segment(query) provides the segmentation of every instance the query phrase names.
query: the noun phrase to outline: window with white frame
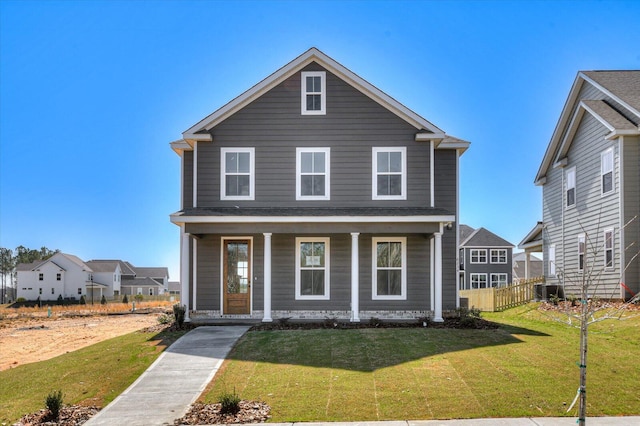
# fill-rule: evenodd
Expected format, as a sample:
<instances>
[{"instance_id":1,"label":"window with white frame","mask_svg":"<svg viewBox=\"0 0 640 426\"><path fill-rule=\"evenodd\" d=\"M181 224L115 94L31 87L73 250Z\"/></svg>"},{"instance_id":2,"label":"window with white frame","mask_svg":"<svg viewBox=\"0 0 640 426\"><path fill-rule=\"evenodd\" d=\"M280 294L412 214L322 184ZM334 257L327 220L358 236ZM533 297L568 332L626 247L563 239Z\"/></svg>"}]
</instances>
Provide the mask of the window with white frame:
<instances>
[{"instance_id":1,"label":"window with white frame","mask_svg":"<svg viewBox=\"0 0 640 426\"><path fill-rule=\"evenodd\" d=\"M549 276L555 276L556 274L556 262L555 255L556 249L555 244L553 244L549 246L548 251L548 272Z\"/></svg>"},{"instance_id":2,"label":"window with white frame","mask_svg":"<svg viewBox=\"0 0 640 426\"><path fill-rule=\"evenodd\" d=\"M507 250L505 249L491 249L490 252L491 263L498 264L506 264L507 262Z\"/></svg>"},{"instance_id":3,"label":"window with white frame","mask_svg":"<svg viewBox=\"0 0 640 426\"><path fill-rule=\"evenodd\" d=\"M296 200L330 200L330 148L297 148L296 151L297 158L296 163L296 174L297 178L296 185Z\"/></svg>"},{"instance_id":4,"label":"window with white frame","mask_svg":"<svg viewBox=\"0 0 640 426\"><path fill-rule=\"evenodd\" d=\"M578 267L579 271L584 269L585 251L586 246L585 241L585 235L583 234L578 236Z\"/></svg>"},{"instance_id":5,"label":"window with white frame","mask_svg":"<svg viewBox=\"0 0 640 426\"><path fill-rule=\"evenodd\" d=\"M383 200L402 200L406 199L406 147L374 147L372 152L373 160L373 174L372 179L373 195L372 199Z\"/></svg>"},{"instance_id":6,"label":"window with white frame","mask_svg":"<svg viewBox=\"0 0 640 426\"><path fill-rule=\"evenodd\" d=\"M613 191L613 168L614 160L613 149L611 148L601 153L601 192L603 195L609 193Z\"/></svg>"},{"instance_id":7,"label":"window with white frame","mask_svg":"<svg viewBox=\"0 0 640 426\"><path fill-rule=\"evenodd\" d=\"M485 273L471 273L470 276L471 285L471 289L476 289L487 288L487 274Z\"/></svg>"},{"instance_id":8,"label":"window with white frame","mask_svg":"<svg viewBox=\"0 0 640 426\"><path fill-rule=\"evenodd\" d=\"M406 300L406 237L381 238L375 237L372 239L373 271L373 279L372 298L375 300Z\"/></svg>"},{"instance_id":9,"label":"window with white frame","mask_svg":"<svg viewBox=\"0 0 640 426\"><path fill-rule=\"evenodd\" d=\"M43 281L44 275L43 273L39 273L39 281Z\"/></svg>"},{"instance_id":10,"label":"window with white frame","mask_svg":"<svg viewBox=\"0 0 640 426\"><path fill-rule=\"evenodd\" d=\"M322 71L316 71L312 72L301 72L301 113L304 115L322 115L326 114L326 72Z\"/></svg>"},{"instance_id":11,"label":"window with white frame","mask_svg":"<svg viewBox=\"0 0 640 426\"><path fill-rule=\"evenodd\" d=\"M254 200L255 172L255 162L254 158L255 148L221 148L221 199L232 200Z\"/></svg>"},{"instance_id":12,"label":"window with white frame","mask_svg":"<svg viewBox=\"0 0 640 426\"><path fill-rule=\"evenodd\" d=\"M491 287L506 287L507 285L508 275L505 273L491 273L490 278L490 283Z\"/></svg>"},{"instance_id":13,"label":"window with white frame","mask_svg":"<svg viewBox=\"0 0 640 426\"><path fill-rule=\"evenodd\" d=\"M327 300L330 298L329 278L330 272L330 238L297 237L296 240L296 253L295 260L296 264L295 277L296 299Z\"/></svg>"},{"instance_id":14,"label":"window with white frame","mask_svg":"<svg viewBox=\"0 0 640 426\"><path fill-rule=\"evenodd\" d=\"M604 260L605 268L613 268L614 264L614 233L612 229L604 230Z\"/></svg>"},{"instance_id":15,"label":"window with white frame","mask_svg":"<svg viewBox=\"0 0 640 426\"><path fill-rule=\"evenodd\" d=\"M566 206L571 207L575 205L576 201L576 170L574 166L566 171Z\"/></svg>"},{"instance_id":16,"label":"window with white frame","mask_svg":"<svg viewBox=\"0 0 640 426\"><path fill-rule=\"evenodd\" d=\"M487 250L485 249L471 249L470 252L471 263L476 264L487 263Z\"/></svg>"}]
</instances>

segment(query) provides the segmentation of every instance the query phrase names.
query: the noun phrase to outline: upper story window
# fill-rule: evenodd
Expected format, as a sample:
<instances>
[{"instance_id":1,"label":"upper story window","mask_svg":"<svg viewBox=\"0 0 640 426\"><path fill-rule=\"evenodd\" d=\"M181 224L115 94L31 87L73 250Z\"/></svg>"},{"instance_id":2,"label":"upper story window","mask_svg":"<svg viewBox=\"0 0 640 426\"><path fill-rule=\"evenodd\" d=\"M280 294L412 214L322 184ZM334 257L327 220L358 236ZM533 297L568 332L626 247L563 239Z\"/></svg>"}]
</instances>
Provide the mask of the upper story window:
<instances>
[{"instance_id":1,"label":"upper story window","mask_svg":"<svg viewBox=\"0 0 640 426\"><path fill-rule=\"evenodd\" d=\"M491 249L490 253L491 259L491 263L498 264L506 264L507 262L507 250L505 249Z\"/></svg>"},{"instance_id":2,"label":"upper story window","mask_svg":"<svg viewBox=\"0 0 640 426\"><path fill-rule=\"evenodd\" d=\"M472 264L487 263L487 250L485 249L471 249L470 252L471 262Z\"/></svg>"},{"instance_id":3,"label":"upper story window","mask_svg":"<svg viewBox=\"0 0 640 426\"><path fill-rule=\"evenodd\" d=\"M604 256L605 268L613 268L614 264L614 234L612 229L604 231Z\"/></svg>"},{"instance_id":4,"label":"upper story window","mask_svg":"<svg viewBox=\"0 0 640 426\"><path fill-rule=\"evenodd\" d=\"M301 101L301 111L303 115L322 115L326 114L326 72L322 71L316 71L312 72L302 72L301 77L301 92L302 96Z\"/></svg>"},{"instance_id":5,"label":"upper story window","mask_svg":"<svg viewBox=\"0 0 640 426\"><path fill-rule=\"evenodd\" d=\"M330 200L330 148L297 148L296 153L297 157L296 164L297 177L296 186L296 200Z\"/></svg>"},{"instance_id":6,"label":"upper story window","mask_svg":"<svg viewBox=\"0 0 640 426\"><path fill-rule=\"evenodd\" d=\"M603 195L609 193L613 191L613 166L614 162L613 149L610 148L601 154L601 190Z\"/></svg>"},{"instance_id":7,"label":"upper story window","mask_svg":"<svg viewBox=\"0 0 640 426\"><path fill-rule=\"evenodd\" d=\"M555 254L556 250L555 244L553 244L549 246L548 251L548 272L549 276L553 276L552 277L556 275L556 265Z\"/></svg>"},{"instance_id":8,"label":"upper story window","mask_svg":"<svg viewBox=\"0 0 640 426\"><path fill-rule=\"evenodd\" d=\"M566 171L566 206L571 207L575 205L576 201L576 170L574 166Z\"/></svg>"},{"instance_id":9,"label":"upper story window","mask_svg":"<svg viewBox=\"0 0 640 426\"><path fill-rule=\"evenodd\" d=\"M226 200L254 200L255 165L254 156L255 148L221 148L221 199Z\"/></svg>"},{"instance_id":10,"label":"upper story window","mask_svg":"<svg viewBox=\"0 0 640 426\"><path fill-rule=\"evenodd\" d=\"M305 299L328 300L330 296L329 287L329 273L330 269L329 264L329 246L330 242L329 238L308 238L296 238L296 275L295 279L296 293L296 299Z\"/></svg>"},{"instance_id":11,"label":"upper story window","mask_svg":"<svg viewBox=\"0 0 640 426\"><path fill-rule=\"evenodd\" d=\"M373 175L372 179L373 195L373 200L406 200L406 147L390 147L386 148L380 147L373 147Z\"/></svg>"},{"instance_id":12,"label":"upper story window","mask_svg":"<svg viewBox=\"0 0 640 426\"><path fill-rule=\"evenodd\" d=\"M399 237L397 238L373 238L373 274L372 272L373 280L372 298L375 300L406 300L407 275L406 266L406 237Z\"/></svg>"},{"instance_id":13,"label":"upper story window","mask_svg":"<svg viewBox=\"0 0 640 426\"><path fill-rule=\"evenodd\" d=\"M578 266L579 270L583 270L584 268L585 250L586 246L585 241L585 235L583 234L578 236Z\"/></svg>"},{"instance_id":14,"label":"upper story window","mask_svg":"<svg viewBox=\"0 0 640 426\"><path fill-rule=\"evenodd\" d=\"M44 275L43 273L39 273L38 277L39 281L43 281Z\"/></svg>"},{"instance_id":15,"label":"upper story window","mask_svg":"<svg viewBox=\"0 0 640 426\"><path fill-rule=\"evenodd\" d=\"M57 281L61 281L61 273L57 273L56 278Z\"/></svg>"}]
</instances>

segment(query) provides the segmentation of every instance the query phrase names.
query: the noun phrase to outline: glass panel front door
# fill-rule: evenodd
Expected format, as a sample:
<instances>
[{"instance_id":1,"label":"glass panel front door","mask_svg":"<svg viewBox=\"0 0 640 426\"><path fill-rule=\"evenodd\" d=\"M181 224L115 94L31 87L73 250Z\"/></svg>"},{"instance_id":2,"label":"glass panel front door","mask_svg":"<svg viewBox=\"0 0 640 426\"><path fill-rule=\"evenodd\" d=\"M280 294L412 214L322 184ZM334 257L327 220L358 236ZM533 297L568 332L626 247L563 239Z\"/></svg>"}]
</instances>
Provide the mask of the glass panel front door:
<instances>
[{"instance_id":1,"label":"glass panel front door","mask_svg":"<svg viewBox=\"0 0 640 426\"><path fill-rule=\"evenodd\" d=\"M224 281L223 286L224 290L224 314L250 314L250 308L251 269L250 260L250 240L224 240L224 268L223 273Z\"/></svg>"}]
</instances>

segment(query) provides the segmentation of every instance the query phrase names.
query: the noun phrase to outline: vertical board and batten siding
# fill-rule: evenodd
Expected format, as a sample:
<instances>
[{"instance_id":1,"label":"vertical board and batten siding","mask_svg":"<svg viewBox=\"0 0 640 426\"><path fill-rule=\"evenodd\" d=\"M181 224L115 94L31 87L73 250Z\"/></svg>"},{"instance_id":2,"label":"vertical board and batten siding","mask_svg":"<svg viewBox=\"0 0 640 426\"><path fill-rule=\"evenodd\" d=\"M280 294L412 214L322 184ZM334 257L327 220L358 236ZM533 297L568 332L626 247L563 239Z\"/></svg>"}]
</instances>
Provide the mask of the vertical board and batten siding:
<instances>
[{"instance_id":1,"label":"vertical board and batten siding","mask_svg":"<svg viewBox=\"0 0 640 426\"><path fill-rule=\"evenodd\" d=\"M428 142L415 142L416 129L386 109L327 71L326 88L326 115L302 115L300 109L300 73L295 74L219 124L211 130L214 143L198 142L198 206L304 207L327 206L339 207L396 206L430 206L430 146ZM405 146L407 150L407 201L388 201L372 200L372 147ZM255 201L236 200L230 201L220 200L220 147L255 147ZM330 158L330 201L296 201L296 147L331 147ZM318 64L311 64L304 70L318 70Z\"/></svg>"},{"instance_id":2,"label":"vertical board and batten siding","mask_svg":"<svg viewBox=\"0 0 640 426\"><path fill-rule=\"evenodd\" d=\"M623 169L624 175L623 179L624 191L624 215L623 224L627 224L624 233L624 247L631 247L624 253L623 257L625 264L622 266L627 268L625 272L625 284L635 293L640 292L640 259L634 257L640 250L640 137L623 137L623 144L622 157L624 162ZM624 297L630 297L631 295L627 293Z\"/></svg>"}]
</instances>

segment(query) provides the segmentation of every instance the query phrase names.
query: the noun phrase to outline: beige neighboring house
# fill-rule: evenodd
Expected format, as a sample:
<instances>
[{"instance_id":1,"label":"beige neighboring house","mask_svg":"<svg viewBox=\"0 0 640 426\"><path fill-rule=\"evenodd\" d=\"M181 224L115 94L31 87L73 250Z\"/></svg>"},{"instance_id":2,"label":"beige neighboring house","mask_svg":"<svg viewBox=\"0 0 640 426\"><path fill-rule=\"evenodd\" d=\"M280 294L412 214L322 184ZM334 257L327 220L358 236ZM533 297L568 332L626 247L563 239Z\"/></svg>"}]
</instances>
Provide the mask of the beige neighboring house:
<instances>
[{"instance_id":1,"label":"beige neighboring house","mask_svg":"<svg viewBox=\"0 0 640 426\"><path fill-rule=\"evenodd\" d=\"M122 289L122 294L131 295L155 296L165 294L168 290L169 275L168 268L164 267L136 267L128 262L122 262L123 269L121 289Z\"/></svg>"}]
</instances>

